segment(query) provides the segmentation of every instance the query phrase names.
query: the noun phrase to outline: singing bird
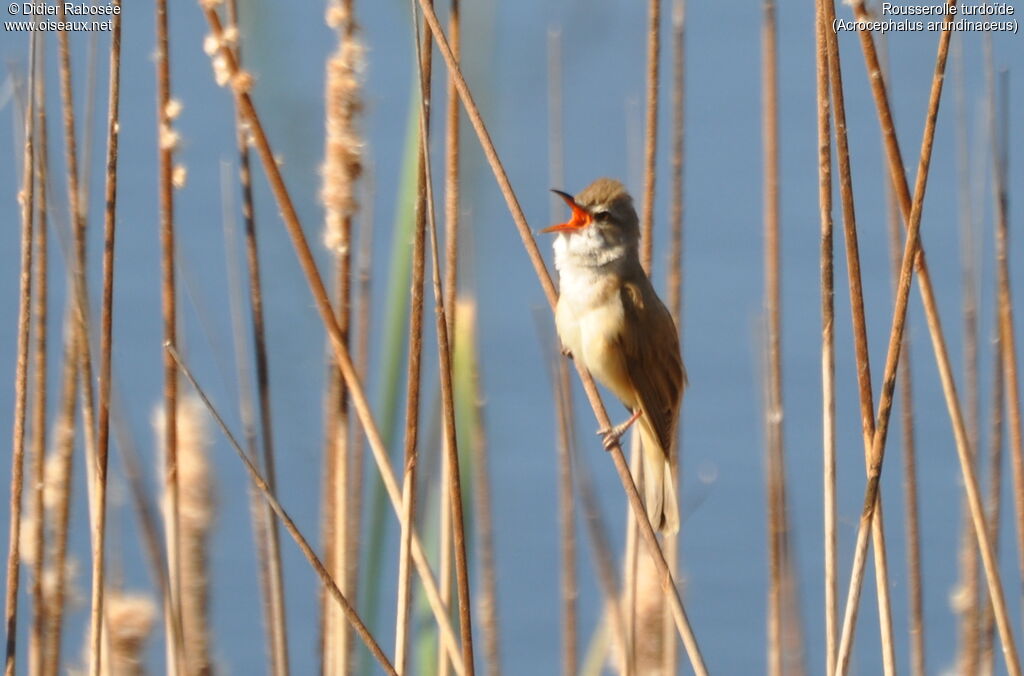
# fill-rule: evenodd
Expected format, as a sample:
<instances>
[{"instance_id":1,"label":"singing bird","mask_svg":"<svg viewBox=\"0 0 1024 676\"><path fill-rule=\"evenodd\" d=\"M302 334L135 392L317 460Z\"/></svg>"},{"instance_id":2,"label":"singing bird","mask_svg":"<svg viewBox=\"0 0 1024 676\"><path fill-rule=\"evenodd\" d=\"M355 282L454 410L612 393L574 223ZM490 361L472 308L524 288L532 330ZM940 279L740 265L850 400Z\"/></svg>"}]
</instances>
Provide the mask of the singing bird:
<instances>
[{"instance_id":1,"label":"singing bird","mask_svg":"<svg viewBox=\"0 0 1024 676\"><path fill-rule=\"evenodd\" d=\"M680 352L678 332L671 315L657 295L640 262L638 251L640 236L638 220L631 196L619 181L600 177L575 197L555 189L572 210L570 221L541 230L559 233L554 243L555 262L559 275L560 293L556 310L556 326L565 353L578 360L633 413L624 423L600 430L606 449L613 445L633 423L639 423L645 507L654 527L662 533L676 533L680 524L675 485L675 469L670 461L669 449L675 433L686 376Z\"/></svg>"}]
</instances>

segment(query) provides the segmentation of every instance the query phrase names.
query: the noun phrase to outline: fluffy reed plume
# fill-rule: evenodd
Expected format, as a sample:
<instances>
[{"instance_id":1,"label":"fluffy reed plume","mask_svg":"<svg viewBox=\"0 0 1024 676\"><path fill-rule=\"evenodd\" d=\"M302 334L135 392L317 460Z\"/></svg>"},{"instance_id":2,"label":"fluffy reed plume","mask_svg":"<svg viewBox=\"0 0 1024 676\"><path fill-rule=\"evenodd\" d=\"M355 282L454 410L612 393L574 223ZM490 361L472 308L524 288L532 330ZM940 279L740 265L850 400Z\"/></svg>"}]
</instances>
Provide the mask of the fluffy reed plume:
<instances>
[{"instance_id":1,"label":"fluffy reed plume","mask_svg":"<svg viewBox=\"0 0 1024 676\"><path fill-rule=\"evenodd\" d=\"M365 49L347 3L335 3L327 10L326 23L339 31L343 36L338 47L326 63L326 114L325 161L322 169L323 179L320 197L325 209L324 244L329 249L336 252L346 240L343 236L342 229L344 219L351 217L358 209L356 182L362 173L363 138L358 125L358 119L363 109L362 94L362 77L365 65Z\"/></svg>"},{"instance_id":2,"label":"fluffy reed plume","mask_svg":"<svg viewBox=\"0 0 1024 676\"><path fill-rule=\"evenodd\" d=\"M206 424L206 414L202 402L193 397L179 399L176 438L178 446L177 470L178 474L178 513L180 578L179 582L182 632L182 637L188 674L209 674L212 669L209 647L208 608L208 566L209 534L215 511L212 479L207 459L209 442ZM166 421L162 410L157 412L154 425L160 439L165 438ZM163 497L163 510L165 523L170 523L171 497L167 488Z\"/></svg>"},{"instance_id":3,"label":"fluffy reed plume","mask_svg":"<svg viewBox=\"0 0 1024 676\"><path fill-rule=\"evenodd\" d=\"M635 631L633 648L635 659L635 673L639 676L657 676L663 673L665 644L666 638L674 640L674 636L665 634L664 627L666 620L666 606L653 559L645 552L641 552L638 557L635 596Z\"/></svg>"},{"instance_id":4,"label":"fluffy reed plume","mask_svg":"<svg viewBox=\"0 0 1024 676\"><path fill-rule=\"evenodd\" d=\"M144 666L144 652L156 618L157 610L156 604L147 596L119 592L107 591L105 602L105 630L107 641L106 649L103 654L102 675L107 676L141 676L146 673Z\"/></svg>"}]
</instances>

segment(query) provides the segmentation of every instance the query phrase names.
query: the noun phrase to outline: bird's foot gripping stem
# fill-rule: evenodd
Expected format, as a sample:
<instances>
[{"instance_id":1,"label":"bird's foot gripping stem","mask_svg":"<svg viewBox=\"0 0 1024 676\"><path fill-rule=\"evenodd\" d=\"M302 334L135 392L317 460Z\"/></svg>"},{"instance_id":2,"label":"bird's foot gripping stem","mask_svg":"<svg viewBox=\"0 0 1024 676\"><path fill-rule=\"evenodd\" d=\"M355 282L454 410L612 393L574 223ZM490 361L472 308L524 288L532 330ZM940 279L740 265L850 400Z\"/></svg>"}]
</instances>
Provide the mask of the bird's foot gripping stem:
<instances>
[{"instance_id":1,"label":"bird's foot gripping stem","mask_svg":"<svg viewBox=\"0 0 1024 676\"><path fill-rule=\"evenodd\" d=\"M642 410L638 408L627 420L610 428L603 428L597 431L597 435L602 436L602 442L605 450L609 450L618 443L622 436L635 422L641 416Z\"/></svg>"}]
</instances>

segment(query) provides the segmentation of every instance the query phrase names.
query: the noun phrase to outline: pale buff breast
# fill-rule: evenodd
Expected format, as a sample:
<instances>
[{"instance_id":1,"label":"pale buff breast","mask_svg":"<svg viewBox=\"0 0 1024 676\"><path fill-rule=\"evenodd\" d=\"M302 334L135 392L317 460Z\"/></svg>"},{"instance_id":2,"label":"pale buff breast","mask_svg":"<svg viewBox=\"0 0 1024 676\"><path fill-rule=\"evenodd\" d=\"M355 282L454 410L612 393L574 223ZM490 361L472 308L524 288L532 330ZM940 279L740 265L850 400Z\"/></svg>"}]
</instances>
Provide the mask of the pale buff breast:
<instances>
[{"instance_id":1,"label":"pale buff breast","mask_svg":"<svg viewBox=\"0 0 1024 676\"><path fill-rule=\"evenodd\" d=\"M561 277L561 292L556 312L556 325L562 343L593 375L629 408L636 407L635 393L624 363L619 338L624 319L624 310L621 300L618 277L611 275L576 274L563 270Z\"/></svg>"}]
</instances>

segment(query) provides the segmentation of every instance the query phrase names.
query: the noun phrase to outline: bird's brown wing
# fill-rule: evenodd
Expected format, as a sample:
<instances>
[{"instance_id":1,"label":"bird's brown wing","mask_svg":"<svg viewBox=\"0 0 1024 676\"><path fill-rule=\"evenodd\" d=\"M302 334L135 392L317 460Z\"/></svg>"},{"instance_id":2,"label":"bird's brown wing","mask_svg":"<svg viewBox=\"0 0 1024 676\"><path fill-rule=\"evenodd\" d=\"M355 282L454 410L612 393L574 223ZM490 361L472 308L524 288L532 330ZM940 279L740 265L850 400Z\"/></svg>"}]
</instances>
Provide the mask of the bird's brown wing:
<instances>
[{"instance_id":1,"label":"bird's brown wing","mask_svg":"<svg viewBox=\"0 0 1024 676\"><path fill-rule=\"evenodd\" d=\"M671 315L655 293L648 279L641 271L636 280L623 282L621 293L625 316L624 326L620 335L627 370L643 412L666 453L671 444L686 376L681 357L677 330Z\"/></svg>"}]
</instances>

